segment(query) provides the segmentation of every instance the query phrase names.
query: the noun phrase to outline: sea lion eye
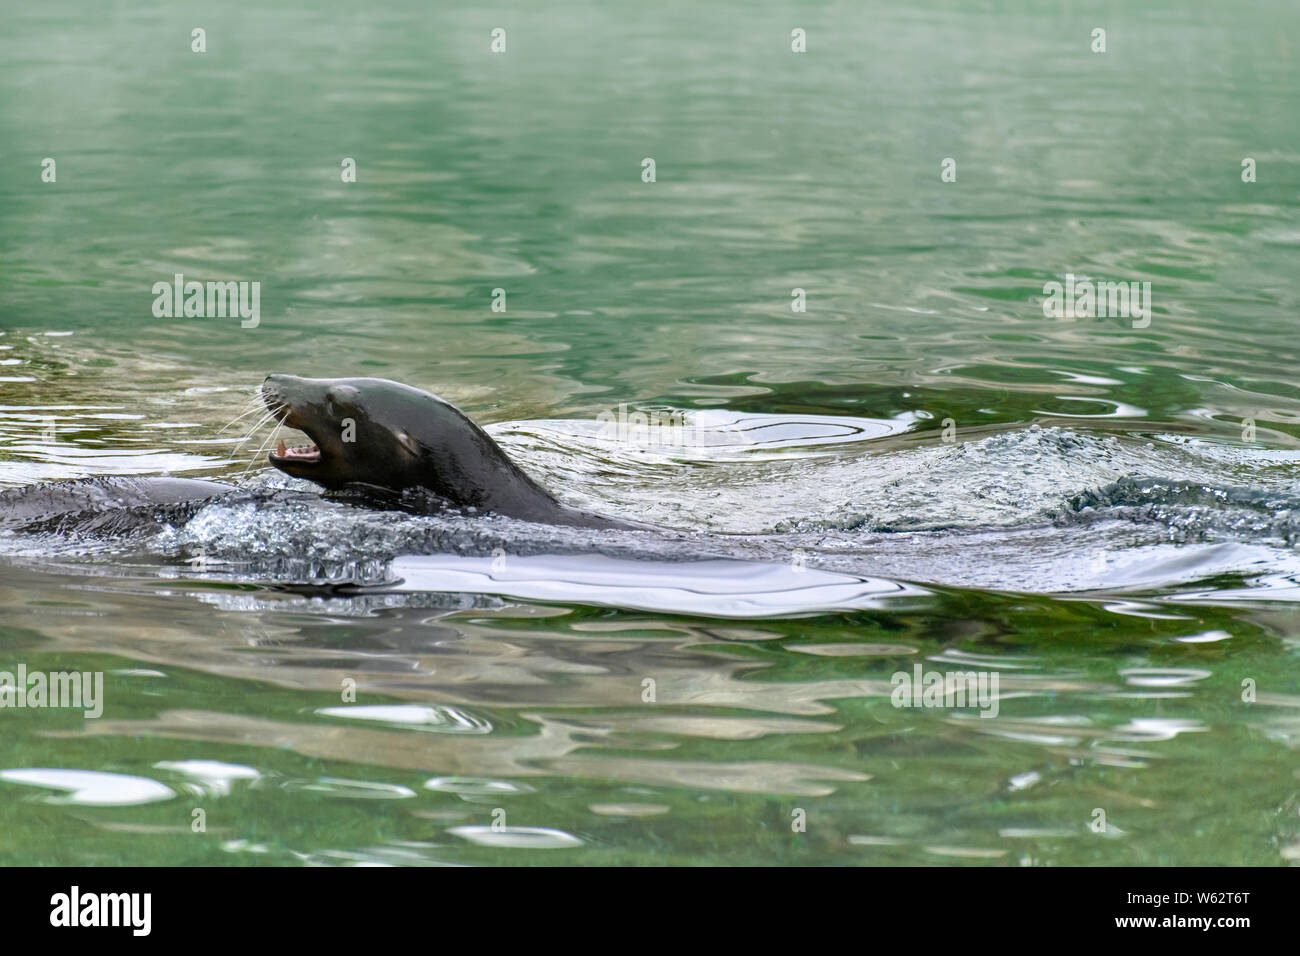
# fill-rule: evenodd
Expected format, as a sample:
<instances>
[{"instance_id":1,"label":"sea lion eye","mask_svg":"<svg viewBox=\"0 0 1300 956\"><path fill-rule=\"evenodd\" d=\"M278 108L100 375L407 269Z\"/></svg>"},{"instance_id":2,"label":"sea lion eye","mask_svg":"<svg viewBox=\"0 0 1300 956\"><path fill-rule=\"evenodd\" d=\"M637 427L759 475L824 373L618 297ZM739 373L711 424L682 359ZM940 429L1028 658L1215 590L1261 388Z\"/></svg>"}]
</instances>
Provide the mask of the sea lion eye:
<instances>
[{"instance_id":1,"label":"sea lion eye","mask_svg":"<svg viewBox=\"0 0 1300 956\"><path fill-rule=\"evenodd\" d=\"M344 404L352 402L358 394L357 390L350 386L343 385L331 387L326 394L326 400L331 412L337 412Z\"/></svg>"}]
</instances>

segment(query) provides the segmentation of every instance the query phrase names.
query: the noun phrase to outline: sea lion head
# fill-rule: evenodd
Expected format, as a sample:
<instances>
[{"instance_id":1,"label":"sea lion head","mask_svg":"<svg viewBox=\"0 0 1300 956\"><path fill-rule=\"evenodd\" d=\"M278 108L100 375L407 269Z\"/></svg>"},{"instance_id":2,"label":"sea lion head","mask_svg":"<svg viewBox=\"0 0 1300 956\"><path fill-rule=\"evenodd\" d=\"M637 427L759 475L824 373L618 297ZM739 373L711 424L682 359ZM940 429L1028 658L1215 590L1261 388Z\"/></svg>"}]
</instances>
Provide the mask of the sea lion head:
<instances>
[{"instance_id":1,"label":"sea lion head","mask_svg":"<svg viewBox=\"0 0 1300 956\"><path fill-rule=\"evenodd\" d=\"M397 491L422 487L459 506L486 504L496 489L513 481L516 469L492 439L453 405L425 391L393 381L371 378L313 379L275 373L266 378L261 391L267 407L284 424L306 433L314 444L287 449L283 442L268 456L271 464L292 476L307 479L333 490L357 484Z\"/></svg>"},{"instance_id":2,"label":"sea lion head","mask_svg":"<svg viewBox=\"0 0 1300 956\"><path fill-rule=\"evenodd\" d=\"M280 422L307 433L313 445L287 449L283 442L268 456L271 464L292 476L307 479L334 491L360 485L361 490L405 491L419 488L456 507L476 509L526 520L604 529L654 530L649 526L605 517L564 506L514 464L493 439L454 405L432 394L404 384L377 378L312 379L274 373L265 380L261 391L267 407Z\"/></svg>"}]
</instances>

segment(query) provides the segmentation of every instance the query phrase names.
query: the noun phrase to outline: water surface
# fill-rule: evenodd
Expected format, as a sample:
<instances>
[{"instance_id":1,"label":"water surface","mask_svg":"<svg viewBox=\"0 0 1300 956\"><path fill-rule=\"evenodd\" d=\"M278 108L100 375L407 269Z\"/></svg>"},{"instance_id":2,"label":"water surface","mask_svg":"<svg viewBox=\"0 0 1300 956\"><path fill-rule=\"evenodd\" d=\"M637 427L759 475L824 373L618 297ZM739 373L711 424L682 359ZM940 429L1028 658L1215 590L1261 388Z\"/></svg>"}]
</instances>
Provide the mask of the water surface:
<instances>
[{"instance_id":1,"label":"water surface","mask_svg":"<svg viewBox=\"0 0 1300 956\"><path fill-rule=\"evenodd\" d=\"M237 496L147 535L6 536L0 543L0 670L104 672L104 711L0 709L0 859L30 863L326 863L1285 864L1298 859L1300 388L1295 377L1300 139L1294 5L1012 3L605 5L567 1L540 6L76 4L11 11L0 49L0 486L114 473L222 477L274 501L264 508ZM479 517L418 517L317 501L267 467L239 415L270 372L395 378L438 392L488 427L520 464L569 503L664 526L669 534L592 535ZM1067 275L1152 284L1152 321L1044 318L1043 285ZM154 318L152 286L174 276L261 283L261 320ZM998 712L893 706L892 676L922 670L998 674ZM674 422L675 433L599 427L621 409ZM488 51L496 26L507 28L506 53ZM190 52L193 28L207 30L207 53ZM807 30L807 53L790 52L793 28Z\"/></svg>"}]
</instances>

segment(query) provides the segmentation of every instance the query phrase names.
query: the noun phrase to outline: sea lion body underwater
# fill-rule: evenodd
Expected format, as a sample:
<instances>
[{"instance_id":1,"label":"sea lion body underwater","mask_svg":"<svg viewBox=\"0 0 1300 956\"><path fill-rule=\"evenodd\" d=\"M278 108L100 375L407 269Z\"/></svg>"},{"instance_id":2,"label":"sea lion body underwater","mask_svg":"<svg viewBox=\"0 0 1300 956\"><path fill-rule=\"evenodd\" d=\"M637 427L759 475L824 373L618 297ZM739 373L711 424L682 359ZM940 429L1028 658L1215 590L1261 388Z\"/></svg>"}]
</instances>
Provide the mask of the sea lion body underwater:
<instances>
[{"instance_id":1,"label":"sea lion body underwater","mask_svg":"<svg viewBox=\"0 0 1300 956\"><path fill-rule=\"evenodd\" d=\"M430 494L448 507L497 514L527 521L601 529L654 530L649 526L598 515L564 506L514 464L496 442L454 405L425 391L382 378L311 379L273 373L262 385L262 398L279 422L306 433L314 445L287 449L283 442L267 457L271 464L288 474L317 483L329 491L352 491L381 503L391 502L412 491ZM56 482L0 492L0 528L45 527L64 516L201 503L239 489L215 482L173 478L117 477Z\"/></svg>"},{"instance_id":2,"label":"sea lion body underwater","mask_svg":"<svg viewBox=\"0 0 1300 956\"><path fill-rule=\"evenodd\" d=\"M157 526L167 521L189 516L185 513L191 505L195 509L205 501L237 491L236 487L206 480L163 477L103 476L51 482L0 491L0 528L30 532L74 532L114 535Z\"/></svg>"}]
</instances>

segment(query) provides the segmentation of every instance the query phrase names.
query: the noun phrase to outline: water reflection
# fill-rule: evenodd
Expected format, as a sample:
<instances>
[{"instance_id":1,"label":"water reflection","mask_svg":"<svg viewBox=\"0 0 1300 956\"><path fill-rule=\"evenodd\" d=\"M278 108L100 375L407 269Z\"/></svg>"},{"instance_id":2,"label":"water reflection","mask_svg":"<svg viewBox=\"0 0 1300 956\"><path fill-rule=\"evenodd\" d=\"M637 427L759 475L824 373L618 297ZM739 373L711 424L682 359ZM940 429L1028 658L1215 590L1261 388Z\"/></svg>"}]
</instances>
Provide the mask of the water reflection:
<instances>
[{"instance_id":1,"label":"water reflection","mask_svg":"<svg viewBox=\"0 0 1300 956\"><path fill-rule=\"evenodd\" d=\"M313 606L214 612L205 602L108 579L91 591L81 577L62 578L64 602L30 601L23 594L51 592L48 574L22 571L0 586L13 634L37 624L45 652L89 654L133 666L110 666L105 717L95 721L39 720L31 745L46 749L149 739L177 756L106 771L6 769L0 784L73 790L66 802L91 809L174 801L178 793L213 802L317 800L406 806L405 840L338 846L299 834L286 846L243 837L222 812L220 853L288 854L302 862L423 864L456 862L470 850L520 852L549 847L599 853L598 845L626 840L600 828L672 819L706 796L776 801L764 815L804 807L820 825L817 854L870 853L870 861L1073 859L1069 846L1094 847L1086 816L1093 806L1109 807L1118 848L1137 814L1172 812L1164 794L1193 766L1215 777L1189 740L1235 735L1236 722L1209 721L1191 711L1159 715L1131 711L1144 699L1163 707L1235 694L1207 658L1190 667L1160 654L1217 654L1223 640L1188 643L1184 613L1157 617L1149 654L1063 670L1046 645L1000 648L995 604L962 628L946 612L888 615L896 628L888 642L865 620L812 619L802 635L785 624L750 627L551 607L382 607L332 614L329 600ZM897 709L889 703L891 673L910 669L918 658L943 671L996 670L1000 676L999 715L990 720L973 711ZM1288 746L1300 736L1288 722L1290 696L1267 692L1242 716ZM147 820L94 819L103 832L160 838L186 831L156 814ZM1142 794L1120 794L1086 769L1155 775ZM1009 815L976 810L995 794L1017 809ZM1259 635L1238 622L1232 643L1259 648ZM508 828L493 830L490 815L505 807ZM934 814L946 805L957 817L941 825ZM338 703L352 681L356 703ZM146 686L157 702L140 710ZM951 635L932 629L946 619Z\"/></svg>"}]
</instances>

